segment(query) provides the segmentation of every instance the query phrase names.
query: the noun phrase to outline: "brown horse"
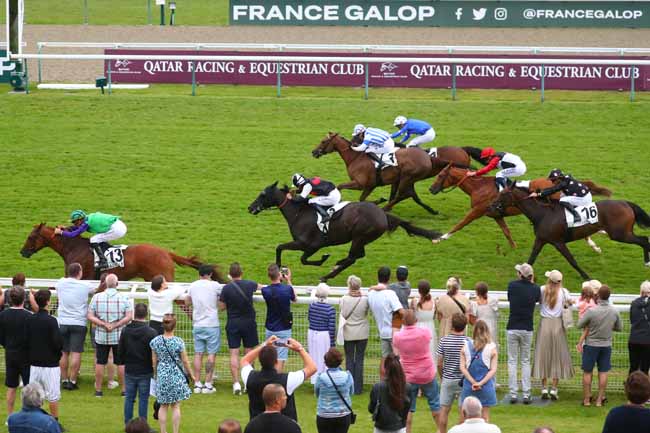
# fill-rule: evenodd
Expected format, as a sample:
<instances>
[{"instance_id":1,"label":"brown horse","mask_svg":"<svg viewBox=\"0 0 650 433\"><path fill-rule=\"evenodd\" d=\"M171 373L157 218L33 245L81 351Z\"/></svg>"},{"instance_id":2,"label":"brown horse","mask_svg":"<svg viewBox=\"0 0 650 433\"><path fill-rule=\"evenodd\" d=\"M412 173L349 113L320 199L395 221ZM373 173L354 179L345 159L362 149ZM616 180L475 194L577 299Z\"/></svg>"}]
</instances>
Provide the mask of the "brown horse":
<instances>
[{"instance_id":1,"label":"brown horse","mask_svg":"<svg viewBox=\"0 0 650 433\"><path fill-rule=\"evenodd\" d=\"M598 211L598 221L594 224L589 224L574 228L568 228L565 218L565 209L556 202L550 204L534 199L529 199L529 191L518 188L508 188L500 193L497 199L490 207L491 212L502 213L510 207L516 207L534 224L535 240L528 263L533 264L545 244L552 244L580 274L583 279L587 280L591 279L589 275L581 269L567 247L566 243L576 240L585 238L601 230L606 232L612 240L619 242L639 245L643 250L644 264L650 268L650 239L646 236L638 236L633 231L635 223L644 228L650 228L650 216L639 206L631 202L620 200L604 200L596 203Z\"/></svg>"},{"instance_id":2,"label":"brown horse","mask_svg":"<svg viewBox=\"0 0 650 433\"><path fill-rule=\"evenodd\" d=\"M397 167L389 167L377 172L372 159L363 152L358 152L351 149L352 143L339 134L330 132L311 153L316 158L337 151L345 163L349 177L352 181L338 185L338 189L347 189L362 190L359 201L364 201L377 186L391 185L391 192L389 200L383 210L390 211L396 204L405 199L411 198L419 205L432 214L437 214L437 212L421 201L414 187L415 182L435 176L446 164L432 162L436 158L432 158L426 151L417 147L404 148L396 151ZM462 165L469 166L470 157L463 149L455 147L441 147L437 149L437 159Z\"/></svg>"},{"instance_id":3,"label":"brown horse","mask_svg":"<svg viewBox=\"0 0 650 433\"><path fill-rule=\"evenodd\" d=\"M520 210L513 206L507 208L504 213L489 212L489 205L499 196L494 177L466 177L467 169L458 167L448 164L440 173L430 188L431 194L436 194L450 187L457 187L471 197L471 209L460 222L438 240L434 240L434 244L447 239L452 235L477 219L486 216L493 218L502 230L512 248L516 248L516 244L512 238L509 228L504 220L504 217L522 214ZM529 190L534 191L544 189L552 186L552 182L544 177L530 181ZM606 188L597 185L587 180L582 182L587 185L595 195L611 196L611 191ZM587 236L586 240L593 250L600 253L600 249L591 238ZM556 200L561 196L559 192L550 197Z\"/></svg>"},{"instance_id":4,"label":"brown horse","mask_svg":"<svg viewBox=\"0 0 650 433\"><path fill-rule=\"evenodd\" d=\"M203 264L197 257L182 257L162 248L148 244L137 244L128 247L125 251L125 268L111 268L110 272L116 274L120 280L129 280L135 278L142 278L146 281L150 281L154 276L162 274L167 281L174 281L175 265L188 266L196 269ZM54 234L54 228L42 223L33 228L21 250L21 254L27 258L43 248L48 247L52 249L62 257L66 266L74 262L80 263L83 269L83 279L97 278L93 263L93 256L88 239L83 237L67 238ZM215 266L212 279L224 283L226 281Z\"/></svg>"}]
</instances>

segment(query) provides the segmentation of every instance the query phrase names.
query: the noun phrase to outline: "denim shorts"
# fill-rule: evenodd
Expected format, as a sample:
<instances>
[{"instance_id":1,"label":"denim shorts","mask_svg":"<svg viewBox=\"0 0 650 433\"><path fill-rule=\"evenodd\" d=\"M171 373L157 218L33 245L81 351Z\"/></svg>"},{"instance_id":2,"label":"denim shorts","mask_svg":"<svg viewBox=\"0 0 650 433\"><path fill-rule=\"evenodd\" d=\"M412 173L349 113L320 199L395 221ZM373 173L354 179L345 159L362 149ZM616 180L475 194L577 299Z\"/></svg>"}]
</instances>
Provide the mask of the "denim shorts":
<instances>
[{"instance_id":1,"label":"denim shorts","mask_svg":"<svg viewBox=\"0 0 650 433\"><path fill-rule=\"evenodd\" d=\"M267 339L274 335L280 339L285 340L292 337L292 331L291 329L279 331L270 331L267 329L265 329L265 339ZM286 361L288 358L288 348L286 347L276 346L277 351L278 355L278 360L282 361Z\"/></svg>"},{"instance_id":2,"label":"denim shorts","mask_svg":"<svg viewBox=\"0 0 650 433\"><path fill-rule=\"evenodd\" d=\"M607 372L611 370L611 347L598 347L585 345L583 346L582 361L582 370L587 373L591 373L596 365L598 366L598 372L601 373Z\"/></svg>"},{"instance_id":3,"label":"denim shorts","mask_svg":"<svg viewBox=\"0 0 650 433\"><path fill-rule=\"evenodd\" d=\"M194 353L202 353L215 354L219 351L220 345L220 327L193 327L194 345Z\"/></svg>"},{"instance_id":4,"label":"denim shorts","mask_svg":"<svg viewBox=\"0 0 650 433\"><path fill-rule=\"evenodd\" d=\"M417 396L418 390L422 389L422 394L426 397L429 407L432 412L436 412L440 410L440 394L439 387L434 377L433 381L427 384L413 384L409 383L409 387L408 391L410 402L411 400L410 412L416 412Z\"/></svg>"},{"instance_id":5,"label":"denim shorts","mask_svg":"<svg viewBox=\"0 0 650 433\"><path fill-rule=\"evenodd\" d=\"M381 350L382 358L385 358L389 356L387 355L393 354L393 352L392 339L381 339Z\"/></svg>"},{"instance_id":6,"label":"denim shorts","mask_svg":"<svg viewBox=\"0 0 650 433\"><path fill-rule=\"evenodd\" d=\"M462 392L462 388L459 384L460 379L447 379L443 378L441 382L440 391L440 405L448 407L451 406L454 400L459 397L461 392ZM459 404L460 406L460 399Z\"/></svg>"}]
</instances>

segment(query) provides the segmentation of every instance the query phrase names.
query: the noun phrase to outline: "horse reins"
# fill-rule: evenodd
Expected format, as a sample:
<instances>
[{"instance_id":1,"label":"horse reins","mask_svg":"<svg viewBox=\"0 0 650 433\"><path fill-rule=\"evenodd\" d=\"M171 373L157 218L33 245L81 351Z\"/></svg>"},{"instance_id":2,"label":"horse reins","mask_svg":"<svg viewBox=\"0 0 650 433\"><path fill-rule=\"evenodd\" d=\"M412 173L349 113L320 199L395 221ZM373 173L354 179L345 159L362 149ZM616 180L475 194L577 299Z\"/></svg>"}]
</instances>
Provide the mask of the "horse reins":
<instances>
[{"instance_id":1,"label":"horse reins","mask_svg":"<svg viewBox=\"0 0 650 433\"><path fill-rule=\"evenodd\" d=\"M279 208L277 209L281 209L288 203L289 199L289 198L286 194L285 197L282 203L277 206Z\"/></svg>"}]
</instances>

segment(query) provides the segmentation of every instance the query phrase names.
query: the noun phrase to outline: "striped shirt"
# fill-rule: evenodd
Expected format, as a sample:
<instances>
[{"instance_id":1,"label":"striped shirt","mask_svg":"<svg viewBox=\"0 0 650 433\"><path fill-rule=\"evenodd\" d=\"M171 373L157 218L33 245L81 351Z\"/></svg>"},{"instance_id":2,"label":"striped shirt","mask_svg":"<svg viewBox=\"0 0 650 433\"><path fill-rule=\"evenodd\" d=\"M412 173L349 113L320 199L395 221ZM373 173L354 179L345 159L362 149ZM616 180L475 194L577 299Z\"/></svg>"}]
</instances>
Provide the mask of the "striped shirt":
<instances>
[{"instance_id":1,"label":"striped shirt","mask_svg":"<svg viewBox=\"0 0 650 433\"><path fill-rule=\"evenodd\" d=\"M309 329L315 331L328 331L330 336L330 346L335 346L336 313L334 307L324 302L319 301L311 304L309 307L308 313Z\"/></svg>"},{"instance_id":2,"label":"striped shirt","mask_svg":"<svg viewBox=\"0 0 650 433\"><path fill-rule=\"evenodd\" d=\"M463 377L459 367L460 363L460 353L466 343L471 341L468 337L461 335L450 334L441 338L437 348L437 355L443 362L442 375L443 379L448 379L452 380L459 379Z\"/></svg>"},{"instance_id":3,"label":"striped shirt","mask_svg":"<svg viewBox=\"0 0 650 433\"><path fill-rule=\"evenodd\" d=\"M386 141L390 138L390 134L383 130L376 128L369 127L365 131L364 140L362 144L366 145L370 147L383 147Z\"/></svg>"}]
</instances>

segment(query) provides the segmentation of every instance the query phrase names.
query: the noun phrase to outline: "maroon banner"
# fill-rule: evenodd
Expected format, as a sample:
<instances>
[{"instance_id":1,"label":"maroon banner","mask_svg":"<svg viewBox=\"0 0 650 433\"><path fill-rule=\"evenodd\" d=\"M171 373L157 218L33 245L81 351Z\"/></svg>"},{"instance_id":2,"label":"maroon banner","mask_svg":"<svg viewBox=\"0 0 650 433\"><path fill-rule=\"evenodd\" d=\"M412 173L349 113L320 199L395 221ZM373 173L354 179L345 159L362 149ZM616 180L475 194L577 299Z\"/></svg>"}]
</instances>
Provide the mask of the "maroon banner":
<instances>
[{"instance_id":1,"label":"maroon banner","mask_svg":"<svg viewBox=\"0 0 650 433\"><path fill-rule=\"evenodd\" d=\"M545 74L545 88L550 89L583 90L629 90L631 83L630 76L633 68L629 66L583 65L544 65L544 72L541 65L461 64L456 66L456 84L458 88L493 89L529 89L541 87L541 74ZM213 61L207 60L194 62L196 82L202 84L230 84L273 85L277 84L279 69L282 85L289 86L323 86L362 87L365 82L365 63L339 61L335 62L297 62ZM382 63L368 63L368 78L370 87L447 88L452 86L453 66L449 64L399 63L386 62ZM132 83L191 83L193 62L185 60L124 60L111 60L111 77L113 82ZM108 49L105 54L170 55L278 55L278 53L260 52L138 50L118 50ZM635 90L650 90L650 66L634 67ZM363 57L475 57L478 55L385 54L367 54ZM361 57L359 53L298 53L282 52L282 56ZM507 59L531 58L525 55L479 55L484 58ZM574 56L551 56L558 59L583 58ZM625 59L647 59L650 57L625 57ZM622 57L598 57L598 59L619 59ZM104 68L108 74L108 61Z\"/></svg>"}]
</instances>

